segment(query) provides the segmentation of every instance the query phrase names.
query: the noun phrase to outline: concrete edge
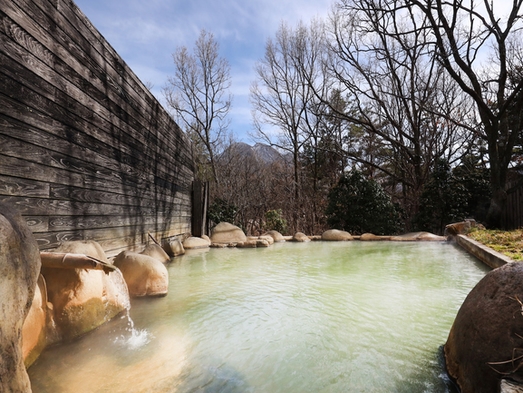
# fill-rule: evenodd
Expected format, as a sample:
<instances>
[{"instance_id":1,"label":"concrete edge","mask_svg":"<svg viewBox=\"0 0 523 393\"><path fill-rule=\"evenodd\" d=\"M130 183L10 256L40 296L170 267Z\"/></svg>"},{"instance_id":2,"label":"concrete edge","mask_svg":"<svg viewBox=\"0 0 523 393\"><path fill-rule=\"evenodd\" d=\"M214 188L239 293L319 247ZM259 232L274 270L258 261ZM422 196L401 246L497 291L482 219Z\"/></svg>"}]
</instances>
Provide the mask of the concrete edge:
<instances>
[{"instance_id":1,"label":"concrete edge","mask_svg":"<svg viewBox=\"0 0 523 393\"><path fill-rule=\"evenodd\" d=\"M464 235L461 234L456 236L456 243L466 251L477 258L484 263L493 269L500 267L508 263L514 262L514 260Z\"/></svg>"}]
</instances>

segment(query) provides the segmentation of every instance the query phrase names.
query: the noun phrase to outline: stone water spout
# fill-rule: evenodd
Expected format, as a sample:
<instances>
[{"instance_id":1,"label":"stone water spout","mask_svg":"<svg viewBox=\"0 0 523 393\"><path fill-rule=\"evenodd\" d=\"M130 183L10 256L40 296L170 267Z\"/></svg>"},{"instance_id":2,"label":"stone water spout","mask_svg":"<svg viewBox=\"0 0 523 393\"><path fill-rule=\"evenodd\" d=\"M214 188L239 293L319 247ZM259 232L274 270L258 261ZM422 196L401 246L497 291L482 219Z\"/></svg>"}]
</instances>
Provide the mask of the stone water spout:
<instances>
[{"instance_id":1,"label":"stone water spout","mask_svg":"<svg viewBox=\"0 0 523 393\"><path fill-rule=\"evenodd\" d=\"M129 297L127 289L117 268L108 261L102 248L96 241L74 241L72 242L65 242L53 252L42 252L42 274L47 282L48 300L52 305L54 322L56 326L59 337L66 340L74 338L90 331L106 322L123 311L128 310L129 304Z\"/></svg>"},{"instance_id":2,"label":"stone water spout","mask_svg":"<svg viewBox=\"0 0 523 393\"><path fill-rule=\"evenodd\" d=\"M90 256L83 254L64 253L52 252L41 252L40 254L42 262L42 267L51 268L70 268L79 269L98 270L102 270L106 273L116 270L115 266Z\"/></svg>"},{"instance_id":3,"label":"stone water spout","mask_svg":"<svg viewBox=\"0 0 523 393\"><path fill-rule=\"evenodd\" d=\"M127 286L120 271L108 261L98 244L86 241L65 243L61 247L64 252L41 252L42 270L29 313L22 328L23 342L22 350L25 366L29 367L39 356L46 346L65 339L70 339L94 329L123 311L128 312L130 308L130 301Z\"/></svg>"}]
</instances>

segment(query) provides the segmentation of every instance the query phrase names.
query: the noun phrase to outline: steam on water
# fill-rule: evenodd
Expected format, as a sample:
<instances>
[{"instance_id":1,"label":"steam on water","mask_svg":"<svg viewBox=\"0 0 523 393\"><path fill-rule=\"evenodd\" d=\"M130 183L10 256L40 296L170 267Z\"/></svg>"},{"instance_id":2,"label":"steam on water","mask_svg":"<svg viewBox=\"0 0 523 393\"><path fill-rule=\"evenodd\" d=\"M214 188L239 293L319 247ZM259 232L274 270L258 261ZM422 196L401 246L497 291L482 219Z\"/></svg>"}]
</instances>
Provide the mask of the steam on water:
<instances>
[{"instance_id":1,"label":"steam on water","mask_svg":"<svg viewBox=\"0 0 523 393\"><path fill-rule=\"evenodd\" d=\"M340 243L278 244L266 249L223 249L188 253L169 264L170 292L163 298L133 300L129 319L125 316L112 321L77 341L51 348L29 369L34 393L53 392L300 392L445 392L453 391L442 368L440 347L444 344L457 311L468 292L485 275L486 269L453 245L437 243L381 243L346 242Z\"/></svg>"}]
</instances>

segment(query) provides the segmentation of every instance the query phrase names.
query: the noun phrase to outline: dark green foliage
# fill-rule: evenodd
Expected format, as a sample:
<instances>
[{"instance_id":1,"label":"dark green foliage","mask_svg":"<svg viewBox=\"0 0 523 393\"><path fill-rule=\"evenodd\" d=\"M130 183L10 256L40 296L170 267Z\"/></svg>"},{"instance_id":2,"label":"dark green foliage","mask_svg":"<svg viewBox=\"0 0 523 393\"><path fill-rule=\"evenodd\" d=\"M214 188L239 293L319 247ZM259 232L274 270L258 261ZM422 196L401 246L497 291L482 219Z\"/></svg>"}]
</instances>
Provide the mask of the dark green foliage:
<instances>
[{"instance_id":1,"label":"dark green foliage","mask_svg":"<svg viewBox=\"0 0 523 393\"><path fill-rule=\"evenodd\" d=\"M274 230L284 234L287 230L287 221L283 218L283 214L281 209L277 209L275 210L270 210L265 213L265 222L266 220L265 226L267 230Z\"/></svg>"},{"instance_id":2,"label":"dark green foliage","mask_svg":"<svg viewBox=\"0 0 523 393\"><path fill-rule=\"evenodd\" d=\"M466 209L470 217L479 222L485 222L490 201L491 196L490 177L490 172L478 157L470 155L463 158L460 165L453 170L453 177L467 189L469 196Z\"/></svg>"},{"instance_id":3,"label":"dark green foliage","mask_svg":"<svg viewBox=\"0 0 523 393\"><path fill-rule=\"evenodd\" d=\"M464 179L453 174L449 164L446 160L441 159L437 162L428 182L425 186L422 194L420 198L420 208L415 220L415 224L418 229L432 232L438 234L443 234L446 225L455 222L462 221L470 215L469 204L469 200L472 200L471 193L464 184Z\"/></svg>"},{"instance_id":4,"label":"dark green foliage","mask_svg":"<svg viewBox=\"0 0 523 393\"><path fill-rule=\"evenodd\" d=\"M209 207L208 214L208 218L215 224L222 222L234 223L238 208L226 201L220 198L216 198L213 202Z\"/></svg>"},{"instance_id":5,"label":"dark green foliage","mask_svg":"<svg viewBox=\"0 0 523 393\"><path fill-rule=\"evenodd\" d=\"M389 196L376 181L367 178L360 172L355 170L344 174L338 183L330 192L328 198L328 206L326 212L328 225L332 228L345 230L353 234L360 234L369 232L378 235L388 235L398 233L401 229L399 212Z\"/></svg>"}]
</instances>

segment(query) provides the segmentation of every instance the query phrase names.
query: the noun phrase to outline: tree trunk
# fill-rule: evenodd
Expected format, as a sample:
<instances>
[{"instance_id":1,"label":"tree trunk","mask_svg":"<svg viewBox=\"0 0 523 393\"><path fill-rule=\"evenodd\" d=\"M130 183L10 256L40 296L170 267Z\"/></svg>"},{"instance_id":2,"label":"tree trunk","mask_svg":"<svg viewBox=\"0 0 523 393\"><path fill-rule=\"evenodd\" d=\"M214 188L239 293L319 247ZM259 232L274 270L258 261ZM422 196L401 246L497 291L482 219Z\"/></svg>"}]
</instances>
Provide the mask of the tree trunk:
<instances>
[{"instance_id":1,"label":"tree trunk","mask_svg":"<svg viewBox=\"0 0 523 393\"><path fill-rule=\"evenodd\" d=\"M508 163L501 162L501 158L504 146L499 146L496 138L492 138L492 135L498 135L498 129L491 129L487 128L486 131L488 131L491 137L488 142L490 170L491 172L490 177L491 189L492 193L489 207L486 219L486 226L490 229L503 229L504 223L504 217L507 200L507 194L505 189L507 172L508 168Z\"/></svg>"},{"instance_id":2,"label":"tree trunk","mask_svg":"<svg viewBox=\"0 0 523 393\"><path fill-rule=\"evenodd\" d=\"M299 163L299 154L297 145L295 142L294 147L293 155L294 175L294 201L293 205L294 209L293 215L294 225L294 232L298 231L299 225L299 216L298 218L300 201L299 182L299 171L298 167Z\"/></svg>"},{"instance_id":3,"label":"tree trunk","mask_svg":"<svg viewBox=\"0 0 523 393\"><path fill-rule=\"evenodd\" d=\"M504 219L504 215L506 207L507 199L507 195L506 191L502 188L498 188L497 190L493 190L489 208L487 214L486 220L487 228L492 229L503 229L505 224Z\"/></svg>"}]
</instances>

